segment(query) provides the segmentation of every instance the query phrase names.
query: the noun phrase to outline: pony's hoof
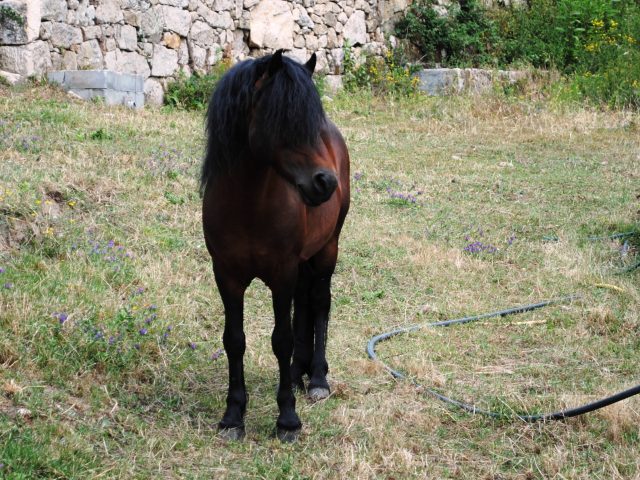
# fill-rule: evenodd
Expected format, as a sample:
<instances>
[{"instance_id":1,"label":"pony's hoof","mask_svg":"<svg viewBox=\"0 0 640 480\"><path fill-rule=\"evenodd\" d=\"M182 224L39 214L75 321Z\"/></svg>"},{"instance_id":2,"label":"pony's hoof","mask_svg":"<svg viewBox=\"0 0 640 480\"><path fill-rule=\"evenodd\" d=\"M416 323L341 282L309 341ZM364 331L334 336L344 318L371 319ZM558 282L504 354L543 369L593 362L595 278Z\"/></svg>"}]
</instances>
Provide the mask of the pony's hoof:
<instances>
[{"instance_id":1,"label":"pony's hoof","mask_svg":"<svg viewBox=\"0 0 640 480\"><path fill-rule=\"evenodd\" d=\"M279 440L284 443L292 443L297 441L301 432L301 429L290 430L278 427L276 429L276 435Z\"/></svg>"},{"instance_id":2,"label":"pony's hoof","mask_svg":"<svg viewBox=\"0 0 640 480\"><path fill-rule=\"evenodd\" d=\"M245 430L244 425L240 427L236 427L230 428L220 427L219 430L218 436L222 439L226 441L240 441L244 439L245 435Z\"/></svg>"},{"instance_id":3,"label":"pony's hoof","mask_svg":"<svg viewBox=\"0 0 640 480\"><path fill-rule=\"evenodd\" d=\"M330 390L328 388L320 387L314 387L309 390L308 396L311 401L316 402L328 398L330 394Z\"/></svg>"}]
</instances>

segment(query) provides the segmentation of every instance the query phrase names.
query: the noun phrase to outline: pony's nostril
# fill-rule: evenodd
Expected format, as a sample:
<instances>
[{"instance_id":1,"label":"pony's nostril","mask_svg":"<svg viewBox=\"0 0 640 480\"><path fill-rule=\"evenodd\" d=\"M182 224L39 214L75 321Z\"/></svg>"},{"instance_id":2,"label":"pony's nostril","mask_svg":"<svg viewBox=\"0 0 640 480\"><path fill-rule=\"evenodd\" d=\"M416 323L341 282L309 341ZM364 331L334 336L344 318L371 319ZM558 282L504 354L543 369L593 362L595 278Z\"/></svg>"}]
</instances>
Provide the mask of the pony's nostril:
<instances>
[{"instance_id":1,"label":"pony's nostril","mask_svg":"<svg viewBox=\"0 0 640 480\"><path fill-rule=\"evenodd\" d=\"M322 171L314 174L313 179L313 183L318 193L323 196L327 196L331 195L337 186L337 180L334 174L327 172Z\"/></svg>"}]
</instances>

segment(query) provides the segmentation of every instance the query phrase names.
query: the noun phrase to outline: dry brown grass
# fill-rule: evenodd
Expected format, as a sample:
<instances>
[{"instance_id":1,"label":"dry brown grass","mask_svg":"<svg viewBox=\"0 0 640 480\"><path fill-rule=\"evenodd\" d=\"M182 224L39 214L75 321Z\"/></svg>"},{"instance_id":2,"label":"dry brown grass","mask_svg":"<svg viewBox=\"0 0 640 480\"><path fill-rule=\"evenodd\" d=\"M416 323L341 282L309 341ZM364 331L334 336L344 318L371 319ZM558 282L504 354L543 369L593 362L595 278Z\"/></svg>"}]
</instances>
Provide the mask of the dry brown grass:
<instances>
[{"instance_id":1,"label":"dry brown grass","mask_svg":"<svg viewBox=\"0 0 640 480\"><path fill-rule=\"evenodd\" d=\"M224 406L227 361L210 357L221 346L222 312L201 234L196 179L203 134L201 115L149 110L137 112L72 101L53 89L0 90L0 115L11 127L0 132L0 206L5 217L0 223L0 263L14 287L0 291L0 462L31 475L66 478L305 478L634 479L640 474L638 399L632 399L598 413L560 423L532 424L500 422L459 413L422 394L407 382L397 382L364 355L367 338L395 326L483 312L579 291L582 301L516 317L447 329L425 329L380 345L379 354L429 386L501 411L571 407L638 382L640 328L638 274L613 275L620 265L619 242L587 242L585 237L637 225L640 170L638 115L492 97L383 101L363 97L339 99L326 107L348 140L353 170L363 177L353 181L353 204L342 239L340 263L333 282L334 302L329 345L333 396L321 403L298 402L305 429L297 445L283 445L272 438L277 374L269 339L272 324L271 301L264 285L255 282L246 294L247 377L250 399L245 443L226 444L216 437L214 426ZM126 305L142 309L156 303L160 325L174 327L167 345L147 340L133 358L95 354L87 337L73 336L74 326L111 324ZM125 274L112 276L110 265L71 245L84 242L88 228L103 242L113 239L133 253ZM386 188L403 193L422 191L418 206L392 202ZM497 254L468 254L463 248L474 239L498 247ZM52 312L69 313L59 337ZM41 138L32 149L20 145L34 134ZM28 421L15 414L20 407L33 413ZM129 295L140 286L146 291L134 302ZM161 154L172 147L179 151L167 161ZM90 139L99 128L111 138ZM594 284L616 285L620 291Z\"/></svg>"}]
</instances>

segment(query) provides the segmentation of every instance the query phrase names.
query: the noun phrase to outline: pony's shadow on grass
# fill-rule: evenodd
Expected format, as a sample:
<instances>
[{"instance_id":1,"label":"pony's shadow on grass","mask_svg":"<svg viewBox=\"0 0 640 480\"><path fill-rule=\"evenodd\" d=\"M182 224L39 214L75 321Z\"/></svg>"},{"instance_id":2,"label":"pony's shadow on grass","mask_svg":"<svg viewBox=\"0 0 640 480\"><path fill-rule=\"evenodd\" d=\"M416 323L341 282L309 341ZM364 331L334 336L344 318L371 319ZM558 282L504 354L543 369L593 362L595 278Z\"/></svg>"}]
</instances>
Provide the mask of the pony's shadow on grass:
<instances>
[{"instance_id":1,"label":"pony's shadow on grass","mask_svg":"<svg viewBox=\"0 0 640 480\"><path fill-rule=\"evenodd\" d=\"M228 372L225 360L219 359L213 368L209 365L199 368L193 367L181 372L169 369L155 372L149 377L130 382L122 396L122 406L159 425L168 423L188 425L195 431L209 431L214 435L218 430L218 423L223 415L226 404ZM277 380L277 369L268 367L251 367L245 370L248 399L245 421L249 436L269 437L273 435L278 409L276 401Z\"/></svg>"}]
</instances>

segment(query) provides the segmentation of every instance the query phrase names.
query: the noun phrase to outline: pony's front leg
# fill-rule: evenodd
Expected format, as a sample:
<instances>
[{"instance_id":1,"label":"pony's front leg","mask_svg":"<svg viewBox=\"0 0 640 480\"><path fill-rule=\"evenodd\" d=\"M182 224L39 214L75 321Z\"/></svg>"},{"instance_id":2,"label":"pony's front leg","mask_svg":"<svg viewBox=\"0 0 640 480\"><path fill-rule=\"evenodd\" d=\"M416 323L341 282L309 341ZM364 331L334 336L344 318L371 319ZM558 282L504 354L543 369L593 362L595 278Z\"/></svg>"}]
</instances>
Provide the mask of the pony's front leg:
<instances>
[{"instance_id":1,"label":"pony's front leg","mask_svg":"<svg viewBox=\"0 0 640 480\"><path fill-rule=\"evenodd\" d=\"M225 324L223 336L223 345L228 359L229 375L228 393L226 402L227 406L223 417L219 424L220 434L224 438L232 440L239 440L244 437L245 431L243 418L246 410L247 398L244 376L243 358L246 346L243 328L243 303L246 286L216 271L216 281L225 309Z\"/></svg>"},{"instance_id":2,"label":"pony's front leg","mask_svg":"<svg viewBox=\"0 0 640 480\"><path fill-rule=\"evenodd\" d=\"M272 336L272 348L278 362L280 376L277 394L277 402L279 409L279 414L276 424L276 432L279 439L287 442L296 441L302 425L295 409L296 403L291 380L291 361L293 350L293 335L291 321L291 312L293 292L294 288L286 288L280 291L273 291L273 305L275 317L275 325Z\"/></svg>"}]
</instances>

